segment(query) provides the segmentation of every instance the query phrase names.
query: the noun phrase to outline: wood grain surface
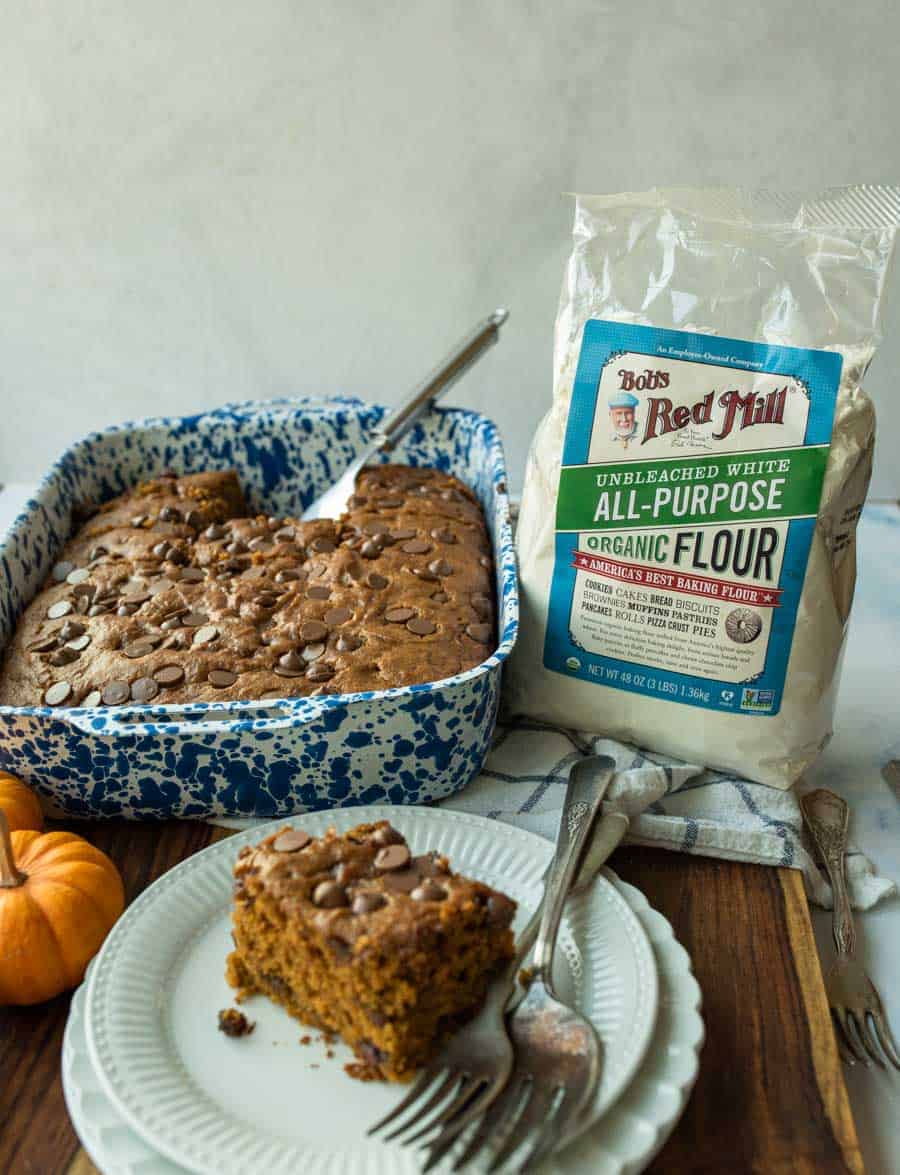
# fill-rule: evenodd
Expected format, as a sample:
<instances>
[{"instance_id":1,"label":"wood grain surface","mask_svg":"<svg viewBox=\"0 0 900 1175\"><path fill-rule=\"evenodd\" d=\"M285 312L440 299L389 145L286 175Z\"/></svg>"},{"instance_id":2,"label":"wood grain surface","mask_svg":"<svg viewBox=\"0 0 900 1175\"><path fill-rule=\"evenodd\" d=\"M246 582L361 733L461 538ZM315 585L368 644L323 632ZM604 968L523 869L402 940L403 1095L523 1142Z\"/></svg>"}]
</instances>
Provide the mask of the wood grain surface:
<instances>
[{"instance_id":1,"label":"wood grain surface","mask_svg":"<svg viewBox=\"0 0 900 1175\"><path fill-rule=\"evenodd\" d=\"M615 855L610 865L625 879L643 890L651 904L668 918L690 955L703 993L707 1037L698 1081L683 1118L649 1170L670 1175L683 1172L821 1175L864 1171L837 1053L800 875L795 872L680 855L654 849L624 848ZM94 1175L95 1169L79 1145L66 1113L60 1079L60 1050L70 998L62 997L35 1009L0 1009L0 1172L9 1175ZM204 825L185 822L149 825L109 822L71 826L111 856L122 871L129 900L174 864L228 833Z\"/></svg>"}]
</instances>

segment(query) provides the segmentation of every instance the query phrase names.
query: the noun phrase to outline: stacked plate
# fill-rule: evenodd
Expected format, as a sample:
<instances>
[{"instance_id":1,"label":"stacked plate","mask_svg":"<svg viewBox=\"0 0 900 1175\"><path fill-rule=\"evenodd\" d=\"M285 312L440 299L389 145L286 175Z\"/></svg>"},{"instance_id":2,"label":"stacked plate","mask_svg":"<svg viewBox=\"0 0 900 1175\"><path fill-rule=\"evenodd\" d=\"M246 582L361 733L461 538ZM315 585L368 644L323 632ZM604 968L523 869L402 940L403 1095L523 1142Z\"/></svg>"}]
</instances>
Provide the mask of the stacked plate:
<instances>
[{"instance_id":1,"label":"stacked plate","mask_svg":"<svg viewBox=\"0 0 900 1175\"><path fill-rule=\"evenodd\" d=\"M420 1169L417 1151L366 1138L365 1131L404 1094L401 1086L353 1081L343 1071L349 1052L315 1038L268 1000L256 997L244 1007L256 1026L252 1034L235 1041L217 1031L217 1011L234 1003L224 977L224 960L230 948L231 870L239 849L277 827L277 823L221 841L167 873L129 908L109 937L72 1004L63 1053L63 1079L68 1108L82 1143L103 1175L172 1175L185 1171L224 1175L321 1173L331 1175L412 1175ZM680 1115L696 1076L704 1028L699 1013L700 994L685 950L675 941L670 924L633 888L606 870L589 892L570 900L557 958L557 989L592 1019L604 1044L604 1068L591 1130L546 1167L550 1171L619 1175L641 1171L662 1145ZM431 809L368 807L303 816L301 825L312 835L386 817L405 834L414 852L436 849L448 855L455 869L503 890L519 902L518 925L523 925L540 896L540 881L553 847L529 833L470 815Z\"/></svg>"}]
</instances>

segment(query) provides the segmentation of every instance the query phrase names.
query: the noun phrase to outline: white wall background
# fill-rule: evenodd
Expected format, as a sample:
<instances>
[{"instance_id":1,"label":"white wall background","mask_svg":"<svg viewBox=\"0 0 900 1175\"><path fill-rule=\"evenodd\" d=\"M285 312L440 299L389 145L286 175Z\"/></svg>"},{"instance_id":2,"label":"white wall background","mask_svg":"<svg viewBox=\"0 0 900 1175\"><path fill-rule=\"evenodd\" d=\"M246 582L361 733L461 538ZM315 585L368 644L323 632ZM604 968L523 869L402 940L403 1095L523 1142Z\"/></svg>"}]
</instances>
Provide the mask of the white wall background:
<instances>
[{"instance_id":1,"label":"white wall background","mask_svg":"<svg viewBox=\"0 0 900 1175\"><path fill-rule=\"evenodd\" d=\"M502 342L450 398L493 414L505 431L514 486L520 484L528 440L549 396L552 327L572 216L565 191L619 191L675 182L800 187L900 179L899 8L894 0L761 0L623 0L310 2L291 0L2 0L0 51L0 480L35 478L65 443L92 428L147 413L177 413L239 399L302 392L396 400L481 315L504 303L513 311ZM885 324L887 340L868 378L882 418L875 493L900 496L900 409L893 389L900 356L900 290L895 280Z\"/></svg>"}]
</instances>

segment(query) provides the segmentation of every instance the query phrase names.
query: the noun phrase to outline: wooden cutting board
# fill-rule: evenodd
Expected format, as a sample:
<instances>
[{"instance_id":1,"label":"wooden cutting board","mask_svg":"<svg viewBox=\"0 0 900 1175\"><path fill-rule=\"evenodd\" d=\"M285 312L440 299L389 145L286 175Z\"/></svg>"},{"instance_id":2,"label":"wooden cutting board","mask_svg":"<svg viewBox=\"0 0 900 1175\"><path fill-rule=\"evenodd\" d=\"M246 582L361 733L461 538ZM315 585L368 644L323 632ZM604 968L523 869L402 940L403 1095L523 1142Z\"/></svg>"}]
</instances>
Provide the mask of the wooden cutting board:
<instances>
[{"instance_id":1,"label":"wooden cutting board","mask_svg":"<svg viewBox=\"0 0 900 1175\"><path fill-rule=\"evenodd\" d=\"M653 849L623 848L616 853L610 865L626 880L643 890L651 904L668 918L691 957L703 994L707 1037L698 1080L683 1118L649 1170L658 1174L826 1175L864 1170L837 1054L800 873L681 855ZM66 1113L60 1079L60 1053L69 997L33 1009L0 1009L0 1171L7 1175L93 1175L95 1169L79 1145ZM174 864L227 833L204 825L185 822L149 825L108 822L71 826L112 856L123 873L129 900Z\"/></svg>"}]
</instances>

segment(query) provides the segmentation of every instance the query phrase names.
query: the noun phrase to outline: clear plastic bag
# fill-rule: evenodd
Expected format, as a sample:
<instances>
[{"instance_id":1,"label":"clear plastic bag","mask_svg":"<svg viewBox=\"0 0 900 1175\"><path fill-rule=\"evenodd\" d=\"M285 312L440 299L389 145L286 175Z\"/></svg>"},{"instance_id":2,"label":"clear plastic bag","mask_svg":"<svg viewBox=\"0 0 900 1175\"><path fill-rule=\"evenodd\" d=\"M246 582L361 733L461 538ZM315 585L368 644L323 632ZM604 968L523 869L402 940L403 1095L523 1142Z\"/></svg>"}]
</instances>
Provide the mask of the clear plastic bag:
<instances>
[{"instance_id":1,"label":"clear plastic bag","mask_svg":"<svg viewBox=\"0 0 900 1175\"><path fill-rule=\"evenodd\" d=\"M900 189L855 187L806 197L723 189L666 191L576 198L574 245L565 275L555 331L553 404L536 432L528 460L518 533L523 624L507 677L506 706L511 711L606 735L783 788L793 784L829 739L839 668L855 581L855 526L867 492L874 441L874 410L860 385L879 340L879 310L900 217ZM741 423L769 422L740 438L741 457L790 451L778 492L803 498L804 517L723 518L718 525L694 518L691 542L727 546L759 540L764 523L785 550L777 581L760 579L742 591L751 607L730 607L742 595L736 576L687 576L672 561L676 544L684 563L689 543L677 522L644 529L638 515L651 520L651 497L629 499L634 523L610 522L609 511L625 509L623 497L597 503L595 530L582 521L611 469L658 479L676 466L685 478L711 466L724 481L736 435L721 439L727 394L745 410ZM787 388L819 424L784 430L792 445L780 438L776 375L802 362L828 374L823 352L836 352L841 360L830 401L814 380L798 378ZM637 539L652 532L666 536L668 563L609 553L649 549ZM817 455L823 453L816 502L797 480ZM694 637L689 630L706 592L710 637ZM595 497L566 516L576 474ZM625 602L663 631L629 629ZM623 334L622 346L611 323L656 329ZM703 359L702 336L718 337L714 355ZM639 350L646 375L625 371ZM721 343L735 339L736 359ZM722 391L732 373L737 390Z\"/></svg>"}]
</instances>

